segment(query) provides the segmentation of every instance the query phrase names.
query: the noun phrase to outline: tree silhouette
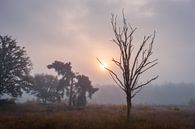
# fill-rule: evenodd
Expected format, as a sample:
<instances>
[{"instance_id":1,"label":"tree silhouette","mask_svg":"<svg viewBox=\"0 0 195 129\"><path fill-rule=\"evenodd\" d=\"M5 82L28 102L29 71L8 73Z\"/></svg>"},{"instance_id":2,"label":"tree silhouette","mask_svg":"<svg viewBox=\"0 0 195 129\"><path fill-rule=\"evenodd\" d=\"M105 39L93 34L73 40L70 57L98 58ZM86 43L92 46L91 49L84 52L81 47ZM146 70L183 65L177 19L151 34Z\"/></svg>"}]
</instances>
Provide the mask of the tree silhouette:
<instances>
[{"instance_id":1,"label":"tree silhouette","mask_svg":"<svg viewBox=\"0 0 195 129\"><path fill-rule=\"evenodd\" d=\"M32 67L31 61L30 60L26 53L26 51L24 47L22 47L18 46L16 41L14 40L9 36L0 36L0 97L3 95L9 95L13 97L21 96L22 94L22 90L27 90L29 85L31 85L30 80L30 76L29 74Z\"/></svg>"},{"instance_id":2,"label":"tree silhouette","mask_svg":"<svg viewBox=\"0 0 195 129\"><path fill-rule=\"evenodd\" d=\"M195 100L192 98L191 97L188 103L189 106L194 107L195 105Z\"/></svg>"},{"instance_id":3,"label":"tree silhouette","mask_svg":"<svg viewBox=\"0 0 195 129\"><path fill-rule=\"evenodd\" d=\"M31 91L32 89L32 94L36 96L39 100L41 100L42 103L53 102L59 101L59 94L55 91L57 91L57 86L59 81L58 81L57 77L53 76L54 75L42 74L36 74L33 79L33 85Z\"/></svg>"},{"instance_id":4,"label":"tree silhouette","mask_svg":"<svg viewBox=\"0 0 195 129\"><path fill-rule=\"evenodd\" d=\"M77 79L78 80L75 86L76 94L74 96L74 105L79 106L86 106L87 102L87 97L90 98L91 98L93 94L97 91L98 91L98 88L93 88L93 86L92 86L91 82L87 76L83 75L79 75L78 74Z\"/></svg>"},{"instance_id":5,"label":"tree silhouette","mask_svg":"<svg viewBox=\"0 0 195 129\"><path fill-rule=\"evenodd\" d=\"M70 62L64 63L60 61L55 61L55 62L47 66L50 69L54 69L57 73L59 77L60 75L59 83L57 88L57 92L63 97L65 95L69 98L68 103L69 101L69 106L72 106L73 104L73 95L74 79L75 75L72 71L72 67Z\"/></svg>"},{"instance_id":6,"label":"tree silhouette","mask_svg":"<svg viewBox=\"0 0 195 129\"><path fill-rule=\"evenodd\" d=\"M120 58L121 59L117 60L113 58L112 60L117 67L119 68L122 73L122 77L118 74L109 68L105 67L105 68L109 73L112 78L119 87L124 91L126 95L127 107L127 119L130 120L130 116L132 104L132 98L145 86L154 80L158 78L158 76L153 77L142 84L139 80L140 78L143 74L144 73L149 70L156 65L157 65L157 59L152 60L150 59L153 53L152 50L155 37L155 31L154 34L149 36L145 36L140 46L139 46L137 51L133 51L134 47L135 47L133 43L133 35L137 28L134 28L128 24L123 12L122 13L122 27L118 27L117 22L117 17L113 13L111 19L111 23L115 37L112 41L119 48L120 54ZM101 61L97 58L98 61L103 65ZM146 46L148 42L149 42L148 48L147 46Z\"/></svg>"},{"instance_id":7,"label":"tree silhouette","mask_svg":"<svg viewBox=\"0 0 195 129\"><path fill-rule=\"evenodd\" d=\"M55 61L55 62L47 66L50 69L54 69L57 73L59 77L59 83L57 86L57 93L60 94L60 95L62 99L65 95L67 99L68 97L68 105L71 106L85 106L87 102L87 97L91 98L94 93L99 89L97 88L93 88L93 85L92 87L91 82L87 76L83 75L79 75L78 73L74 73L72 70L72 67L70 62L65 63L60 61Z\"/></svg>"}]
</instances>

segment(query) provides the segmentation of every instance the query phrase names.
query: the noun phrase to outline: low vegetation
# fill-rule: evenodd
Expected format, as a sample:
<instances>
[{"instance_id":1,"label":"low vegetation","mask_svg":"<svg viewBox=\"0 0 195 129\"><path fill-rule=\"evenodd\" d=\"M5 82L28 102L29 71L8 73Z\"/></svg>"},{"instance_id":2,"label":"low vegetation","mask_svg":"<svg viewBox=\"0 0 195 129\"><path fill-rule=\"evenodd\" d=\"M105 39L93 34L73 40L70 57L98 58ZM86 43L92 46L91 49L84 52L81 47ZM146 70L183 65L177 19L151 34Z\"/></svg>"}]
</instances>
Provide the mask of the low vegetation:
<instances>
[{"instance_id":1,"label":"low vegetation","mask_svg":"<svg viewBox=\"0 0 195 129\"><path fill-rule=\"evenodd\" d=\"M151 107L145 106L137 106L133 107L132 112L131 120L127 123L125 115L126 110L125 106L107 105L90 105L85 108L69 109L66 105L60 104L41 105L36 103L28 102L30 103L11 105L4 105L0 107L0 129L195 129L195 109L189 108L188 107L156 106Z\"/></svg>"}]
</instances>

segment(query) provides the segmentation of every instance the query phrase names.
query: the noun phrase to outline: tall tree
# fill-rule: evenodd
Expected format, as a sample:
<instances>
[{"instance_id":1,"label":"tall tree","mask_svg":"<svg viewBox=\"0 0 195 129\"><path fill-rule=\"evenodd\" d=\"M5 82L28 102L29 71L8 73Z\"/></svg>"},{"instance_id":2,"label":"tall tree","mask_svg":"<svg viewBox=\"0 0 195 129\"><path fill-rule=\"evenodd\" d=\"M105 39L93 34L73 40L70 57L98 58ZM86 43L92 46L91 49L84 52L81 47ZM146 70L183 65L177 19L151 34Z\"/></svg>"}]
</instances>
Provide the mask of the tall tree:
<instances>
[{"instance_id":1,"label":"tall tree","mask_svg":"<svg viewBox=\"0 0 195 129\"><path fill-rule=\"evenodd\" d=\"M90 78L84 75L78 75L77 77L77 81L75 87L76 92L75 93L77 94L74 94L74 105L77 106L86 106L87 102L87 98L91 98L94 93L98 91L98 88L94 88L92 85L90 80L88 79Z\"/></svg>"},{"instance_id":2,"label":"tall tree","mask_svg":"<svg viewBox=\"0 0 195 129\"><path fill-rule=\"evenodd\" d=\"M59 94L61 94L62 98L65 94L67 96L69 100L68 99L69 106L72 106L73 104L73 94L74 90L73 92L74 83L75 73L72 72L72 67L70 62L64 63L60 61L56 61L52 63L47 66L49 69L54 69L57 73L60 79L59 78L59 82L57 90Z\"/></svg>"},{"instance_id":3,"label":"tall tree","mask_svg":"<svg viewBox=\"0 0 195 129\"><path fill-rule=\"evenodd\" d=\"M30 80L30 76L29 74L32 67L32 65L29 57L27 56L25 48L18 45L16 44L18 43L9 36L0 36L0 97L3 95L9 95L13 97L17 97L22 95L22 90L27 90L27 86L31 84L29 78Z\"/></svg>"},{"instance_id":4,"label":"tall tree","mask_svg":"<svg viewBox=\"0 0 195 129\"><path fill-rule=\"evenodd\" d=\"M83 75L79 75L78 73L74 73L72 70L72 67L70 62L64 63L60 61L56 61L46 67L50 68L48 69L53 69L58 73L59 79L59 83L57 87L57 91L60 95L61 93L62 99L65 95L67 99L68 97L68 105L71 106L85 106L87 102L87 97L91 98L94 93L98 90L98 88L94 88L91 83L91 82L87 76Z\"/></svg>"},{"instance_id":5,"label":"tall tree","mask_svg":"<svg viewBox=\"0 0 195 129\"><path fill-rule=\"evenodd\" d=\"M137 28L134 28L128 24L123 12L122 13L122 26L118 26L117 23L117 18L118 17L113 14L111 18L111 23L115 37L112 41L118 48L120 52L120 59L118 60L113 58L112 60L117 67L119 68L122 73L122 78L121 75L106 67L105 68L109 73L112 78L119 87L124 91L126 95L127 109L127 119L130 120L130 115L132 104L132 98L145 86L154 80L158 78L158 76L155 76L142 83L142 82L138 81L143 74L144 73L149 70L156 65L157 65L157 59L151 59L151 57L153 53L153 45L155 37L155 31L153 35L145 36L141 44L135 52L134 48L136 47L133 42L133 35ZM97 60L103 65L101 61L98 58ZM148 48L147 46L148 43Z\"/></svg>"}]
</instances>

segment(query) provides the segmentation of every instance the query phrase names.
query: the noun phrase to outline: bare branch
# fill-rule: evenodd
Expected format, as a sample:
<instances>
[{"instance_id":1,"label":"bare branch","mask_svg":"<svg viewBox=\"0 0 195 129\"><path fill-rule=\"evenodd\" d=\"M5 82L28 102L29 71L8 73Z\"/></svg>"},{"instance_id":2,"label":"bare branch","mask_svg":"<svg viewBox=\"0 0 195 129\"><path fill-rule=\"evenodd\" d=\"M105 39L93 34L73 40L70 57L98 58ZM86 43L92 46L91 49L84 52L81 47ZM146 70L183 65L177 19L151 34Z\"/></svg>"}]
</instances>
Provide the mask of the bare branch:
<instances>
[{"instance_id":1,"label":"bare branch","mask_svg":"<svg viewBox=\"0 0 195 129\"><path fill-rule=\"evenodd\" d=\"M144 39L138 51L134 60L133 65L131 71L131 76L130 78L131 80L134 75L133 73L135 68L136 62L137 61L140 54L143 49L143 48L148 40L149 40L151 36L146 36L148 37L144 37Z\"/></svg>"},{"instance_id":2,"label":"bare branch","mask_svg":"<svg viewBox=\"0 0 195 129\"><path fill-rule=\"evenodd\" d=\"M148 84L154 80L155 80L159 77L157 76L155 76L155 77L140 85L133 88L132 90L135 90L140 88Z\"/></svg>"},{"instance_id":3,"label":"bare branch","mask_svg":"<svg viewBox=\"0 0 195 129\"><path fill-rule=\"evenodd\" d=\"M155 63L153 64L142 71L139 73L144 73L145 72L151 68L158 64L159 63Z\"/></svg>"},{"instance_id":4,"label":"bare branch","mask_svg":"<svg viewBox=\"0 0 195 129\"><path fill-rule=\"evenodd\" d=\"M111 77L117 85L118 86L124 91L126 92L125 87L122 87L117 81L111 73L109 71L109 73Z\"/></svg>"},{"instance_id":5,"label":"bare branch","mask_svg":"<svg viewBox=\"0 0 195 129\"><path fill-rule=\"evenodd\" d=\"M148 84L154 80L158 78L158 76L156 76L152 78L144 83L140 84L139 79L143 73L149 70L158 64L157 59L151 60L150 59L153 53L152 50L156 32L154 31L153 35L145 36L143 39L140 46L138 46L138 50L135 52L133 48L134 48L133 41L133 35L137 29L135 26L135 28L128 24L127 20L124 13L124 8L122 11L122 26L118 26L117 23L117 16L113 14L111 16L111 23L115 38L112 40L114 44L116 44L120 51L120 60L116 60L113 58L112 60L119 69L121 70L122 74L122 78L119 78L119 77L115 72L108 68L105 68L109 73L112 78L115 82L126 94L127 99L128 109L130 108L129 105L131 105L131 100L137 93L141 91L142 87ZM101 62L97 57L98 63L103 64ZM147 46L145 45L148 44ZM136 56L131 56L134 55Z\"/></svg>"},{"instance_id":6,"label":"bare branch","mask_svg":"<svg viewBox=\"0 0 195 129\"><path fill-rule=\"evenodd\" d=\"M135 97L135 95L141 91L143 87L142 87L137 90L136 91L134 90L135 91L131 96L131 98Z\"/></svg>"},{"instance_id":7,"label":"bare branch","mask_svg":"<svg viewBox=\"0 0 195 129\"><path fill-rule=\"evenodd\" d=\"M108 68L106 67L104 67L109 73L112 77L112 78L115 77L114 81L116 82L117 81L118 86L125 88L125 87L122 82L117 75L117 74ZM96 58L98 62L102 65L104 64L97 58Z\"/></svg>"},{"instance_id":8,"label":"bare branch","mask_svg":"<svg viewBox=\"0 0 195 129\"><path fill-rule=\"evenodd\" d=\"M124 73L124 68L122 66L121 62L118 61L113 58L112 60Z\"/></svg>"}]
</instances>

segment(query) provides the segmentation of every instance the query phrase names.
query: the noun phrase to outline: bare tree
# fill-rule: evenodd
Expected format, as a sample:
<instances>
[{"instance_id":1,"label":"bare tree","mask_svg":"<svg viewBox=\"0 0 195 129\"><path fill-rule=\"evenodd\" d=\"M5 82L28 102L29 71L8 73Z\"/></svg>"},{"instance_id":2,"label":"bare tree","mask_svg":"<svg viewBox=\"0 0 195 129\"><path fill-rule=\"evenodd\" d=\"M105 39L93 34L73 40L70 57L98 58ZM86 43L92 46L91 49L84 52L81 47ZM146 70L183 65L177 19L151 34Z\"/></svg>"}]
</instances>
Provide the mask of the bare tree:
<instances>
[{"instance_id":1,"label":"bare tree","mask_svg":"<svg viewBox=\"0 0 195 129\"><path fill-rule=\"evenodd\" d=\"M156 65L157 65L157 60L159 59L154 59L152 60L150 59L153 53L152 50L155 37L155 30L152 35L146 36L144 38L141 44L136 51L133 51L135 46L134 47L133 40L133 35L137 28L134 28L128 24L123 12L122 13L122 25L121 27L117 25L117 17L113 13L111 19L111 23L115 37L112 41L115 45L116 44L120 51L120 58L121 59L117 60L113 58L112 60L117 67L119 68L122 73L122 76L109 68L105 67L105 68L109 73L112 78L119 87L124 91L126 95L127 109L127 119L130 120L131 109L132 105L132 98L145 86L154 80L158 78L158 76L155 76L151 78L143 83L142 84L139 80L140 78L143 74L144 73L149 70ZM97 58L98 62L103 65L101 61Z\"/></svg>"}]
</instances>

